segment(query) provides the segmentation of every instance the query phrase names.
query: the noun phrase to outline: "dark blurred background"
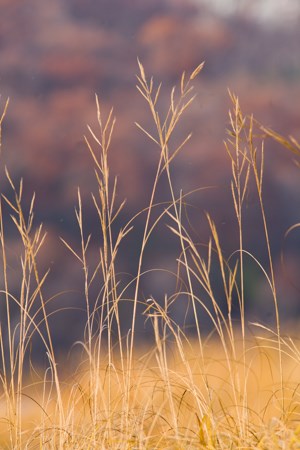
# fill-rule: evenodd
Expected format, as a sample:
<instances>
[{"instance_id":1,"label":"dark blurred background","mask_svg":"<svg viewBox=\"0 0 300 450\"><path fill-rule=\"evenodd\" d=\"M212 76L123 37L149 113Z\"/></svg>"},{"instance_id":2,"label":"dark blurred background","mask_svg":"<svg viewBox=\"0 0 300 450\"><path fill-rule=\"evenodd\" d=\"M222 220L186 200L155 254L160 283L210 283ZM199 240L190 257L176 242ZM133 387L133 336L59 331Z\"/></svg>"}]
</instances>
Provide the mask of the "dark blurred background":
<instances>
[{"instance_id":1,"label":"dark blurred background","mask_svg":"<svg viewBox=\"0 0 300 450\"><path fill-rule=\"evenodd\" d=\"M79 249L79 237L74 211L79 185L83 195L86 233L93 233L90 255L91 268L98 258L97 246L101 241L97 219L89 194L96 189L92 161L83 139L89 123L97 134L95 92L99 95L105 113L114 105L117 121L110 155L111 175L119 178L118 202L126 197L127 203L115 227L122 226L148 203L158 156L157 149L133 124L138 120L144 127L152 127L147 106L136 90L137 56L142 62L148 75L153 75L157 82L162 81L162 109L168 100L171 87L179 80L183 70L190 72L205 59L205 68L195 82L197 98L179 125L178 139L192 131L194 136L173 164L174 185L178 195L181 188L186 192L199 187L214 186L192 195L189 201L193 206L187 213L195 242L207 242L207 223L204 212L208 211L216 222L225 254L230 255L237 247L237 230L229 185L230 165L224 148L230 103L227 88L238 94L244 114L254 113L258 120L283 134L300 137L299 121L300 77L300 6L298 1L170 0L51 0L0 0L0 89L2 110L6 97L11 100L3 128L2 151L2 166L7 165L14 180L24 177L24 205L28 207L32 193L37 192L35 215L37 223L44 222L48 235L39 259L42 273L49 265L51 270L46 289L46 297L62 292L52 303L52 309L72 308L53 316L54 341L58 346L67 347L76 339L81 337L86 318L84 312L73 308L84 307L82 268L59 240L59 235ZM300 234L295 232L283 241L286 229L300 220L300 195L299 170L288 153L267 139L264 194L266 202L282 317L287 319L298 315L300 311L299 254ZM250 320L273 321L273 305L266 281L252 261L247 262L246 289L247 313ZM146 253L145 267L175 271L180 249L163 222ZM254 191L247 196L245 232L245 248L255 254L266 265L266 249L264 244L257 199ZM141 216L120 252L118 267L124 274L123 279L126 283L135 275L139 248L145 216ZM152 295L162 302L165 294L172 295L176 288L176 277L157 270L144 277L139 298L145 299ZM7 245L10 257L9 266L12 291L18 296L18 249L11 223L7 218ZM187 306L183 299L176 302L172 314L180 322ZM170 200L166 182L162 182L157 200ZM2 173L1 178L1 192L11 198L9 186ZM101 279L94 286L90 297L94 299L101 287ZM123 314L124 328L129 324L125 306ZM143 317L138 325L141 333L145 330ZM285 266L280 262L283 247Z\"/></svg>"}]
</instances>

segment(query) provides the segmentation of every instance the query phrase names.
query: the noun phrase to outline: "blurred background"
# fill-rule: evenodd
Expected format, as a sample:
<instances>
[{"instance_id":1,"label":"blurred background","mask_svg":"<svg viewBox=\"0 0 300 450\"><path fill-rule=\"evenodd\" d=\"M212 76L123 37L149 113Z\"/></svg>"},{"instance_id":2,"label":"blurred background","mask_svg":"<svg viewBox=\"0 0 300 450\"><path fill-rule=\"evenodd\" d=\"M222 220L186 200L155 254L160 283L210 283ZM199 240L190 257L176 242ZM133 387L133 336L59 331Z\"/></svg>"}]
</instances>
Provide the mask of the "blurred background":
<instances>
[{"instance_id":1,"label":"blurred background","mask_svg":"<svg viewBox=\"0 0 300 450\"><path fill-rule=\"evenodd\" d=\"M178 127L178 141L192 130L194 136L174 163L172 173L177 194L197 188L210 187L192 195L189 200L193 206L187 214L195 242L207 243L206 210L215 220L226 256L237 248L237 229L230 193L230 164L224 148L230 103L227 88L238 95L244 114L253 113L259 121L283 134L300 138L299 118L300 114L300 4L298 0L75 0L0 0L0 80L1 110L8 96L11 100L3 128L2 148L1 191L11 199L10 188L3 174L3 165L7 165L14 181L24 178L24 205L28 207L33 191L37 194L35 212L36 224L43 222L48 234L39 259L41 270L51 269L46 289L46 297L61 293L51 304L53 309L72 308L53 315L54 340L57 346L68 348L75 339L81 338L86 317L83 311L74 309L84 307L82 268L60 241L60 236L79 249L80 245L74 210L79 185L82 191L86 232L93 235L90 252L91 266L96 263L100 243L99 226L89 193L96 189L91 158L83 139L89 123L97 135L95 92L99 95L104 113L113 105L117 120L110 156L111 176L118 176L119 184L118 203L126 197L127 203L115 226L122 226L148 203L158 157L157 149L133 124L137 120L146 128L153 129L148 108L136 89L137 57L141 60L147 73L163 83L161 101L162 111L169 100L171 87L179 81L183 69L190 73L200 62L205 61L205 68L195 82L196 99ZM266 202L282 317L288 319L300 313L299 253L300 233L294 232L284 241L283 236L288 227L300 221L300 193L299 170L288 153L267 139L264 194ZM266 282L255 265L248 260L246 280L248 318L267 322L273 320L272 300ZM163 222L146 253L145 267L175 271L180 250ZM254 191L247 196L245 232L245 248L254 253L263 264L267 262L257 200ZM119 254L119 268L125 283L136 274L137 260L145 216L141 215ZM176 277L157 270L143 279L140 296L143 300L152 295L161 301L176 290ZM12 290L18 295L19 254L12 223L7 214L7 244L10 256L9 267ZM183 301L175 304L173 315L180 322L187 305ZM157 201L170 200L167 184L161 182ZM93 288L92 297L102 288L100 279ZM144 317L138 326L141 333L145 332ZM124 307L123 317L125 329L128 318ZM284 248L284 267L280 260Z\"/></svg>"}]
</instances>

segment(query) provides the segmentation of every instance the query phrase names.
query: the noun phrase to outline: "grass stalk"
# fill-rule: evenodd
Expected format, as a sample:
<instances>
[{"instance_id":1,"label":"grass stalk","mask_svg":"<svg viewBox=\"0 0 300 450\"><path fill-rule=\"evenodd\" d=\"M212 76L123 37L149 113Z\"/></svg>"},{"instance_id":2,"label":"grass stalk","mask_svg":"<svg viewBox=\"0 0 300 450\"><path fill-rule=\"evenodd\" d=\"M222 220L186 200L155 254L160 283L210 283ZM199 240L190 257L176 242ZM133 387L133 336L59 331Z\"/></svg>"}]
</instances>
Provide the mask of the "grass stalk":
<instances>
[{"instance_id":1,"label":"grass stalk","mask_svg":"<svg viewBox=\"0 0 300 450\"><path fill-rule=\"evenodd\" d=\"M282 336L272 250L263 193L264 144L257 151L253 129L254 119L243 116L238 98L230 92L232 108L229 113L230 125L229 136L225 144L231 167L231 194L237 226L237 247L227 259L222 246L222 238L210 212L206 216L210 235L207 244L195 243L183 215L189 194L177 189L173 181L172 164L191 139L190 133L177 146L174 133L194 99L193 82L203 68L202 63L188 76L183 72L179 88L172 88L166 114L160 113L161 85L155 88L153 78L147 78L143 65L139 62L137 89L146 101L155 131L149 131L140 123L135 124L159 151L149 202L146 208L139 212L121 228L115 227L126 201L117 203L118 181L110 175L110 152L116 120L112 108L105 119L100 101L96 95L98 128L94 131L88 126L89 136L84 139L93 162L96 191L90 195L96 212L100 232L96 237L86 233L84 203L79 187L75 212L80 245L76 248L61 238L65 246L79 262L83 275L82 280L86 314L86 324L80 344L83 351L76 361L78 368L70 378L61 379L50 327L49 299L43 293L49 271L41 275L38 265L38 256L46 237L42 225L34 225L34 194L29 207L23 205L23 180L17 187L7 168L5 178L13 195L2 195L0 200L1 292L3 313L0 324L0 409L4 404L6 411L0 415L0 447L18 450L35 446L49 449L111 449L190 448L218 450L241 448L257 449L278 448L297 448L300 444L300 429L290 425L299 415L299 347L294 340ZM141 299L141 279L155 269L145 270L145 256L152 236L163 220L177 242L179 255L175 272L176 288L172 296L161 292L161 299L148 294L146 302ZM248 257L252 258L265 276L271 288L275 312L275 329L256 324L263 335L256 336L250 345L247 341L246 301L247 297L245 278ZM262 227L267 256L267 268L245 248L245 208L251 175L253 177L262 219ZM120 246L141 215L145 215L136 273L127 284L117 272ZM174 302L189 302L194 323L194 336L171 315ZM11 279L10 231L5 218L8 210L19 250L17 290ZM136 329L138 320L150 321L155 344L139 348ZM30 356L30 349L37 338L41 341L49 362L46 369L35 368ZM288 140L271 130L260 126L264 133L295 154L300 155L300 145L293 137ZM120 306L126 301L131 308L130 329L124 333ZM164 176L167 182L169 201L157 203L159 181ZM26 401L30 401L38 411L32 420L25 409ZM97 261L90 260L90 248L97 242L99 249ZM2 126L8 106L8 101L0 118L0 149ZM213 326L210 334L201 327L205 319ZM239 320L234 322L234 301L238 306ZM144 305L143 318L139 314L139 304ZM128 299L126 294L133 289L133 296ZM25 367L28 361L31 368L30 374ZM275 402L279 393L282 403ZM298 227L296 223L286 234ZM1 435L1 425L7 430Z\"/></svg>"}]
</instances>

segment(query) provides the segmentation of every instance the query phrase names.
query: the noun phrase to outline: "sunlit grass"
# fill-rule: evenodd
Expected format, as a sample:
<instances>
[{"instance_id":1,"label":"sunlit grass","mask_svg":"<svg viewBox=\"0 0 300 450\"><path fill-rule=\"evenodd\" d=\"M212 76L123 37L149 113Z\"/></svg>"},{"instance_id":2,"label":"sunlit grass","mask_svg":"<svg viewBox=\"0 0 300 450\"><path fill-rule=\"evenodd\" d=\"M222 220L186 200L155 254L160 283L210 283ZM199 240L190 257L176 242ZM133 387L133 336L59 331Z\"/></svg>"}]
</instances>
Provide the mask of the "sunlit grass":
<instances>
[{"instance_id":1,"label":"sunlit grass","mask_svg":"<svg viewBox=\"0 0 300 450\"><path fill-rule=\"evenodd\" d=\"M211 238L202 246L194 242L184 219L184 210L189 194L182 191L175 193L171 170L172 162L188 143L191 134L175 145L173 135L188 107L195 99L192 83L204 67L201 63L191 75L183 74L178 88L171 90L169 107L164 117L160 112L160 86L146 76L143 66L139 61L138 90L145 100L152 120L154 132L137 123L138 128L159 152L156 170L148 206L119 229L116 224L121 212L126 206L124 201L119 202L117 179L110 177L109 156L115 123L113 109L104 119L100 100L96 97L98 129L90 129L85 141L93 161L97 188L92 197L98 220L102 243L96 267L89 264L89 248L92 238L85 233L82 196L79 189L75 217L78 227L79 252L62 238L63 245L71 252L81 268L86 318L84 338L62 363L53 347L47 300L42 292L48 273L39 273L38 255L46 237L42 226L34 223L34 196L28 212L23 211L23 182L15 183L6 168L6 177L12 196L2 195L0 213L0 241L2 258L0 352L1 363L0 432L0 447L10 449L36 448L51 449L171 449L300 448L299 403L300 350L297 342L284 334L280 320L274 268L263 194L264 174L264 136L271 137L293 152L299 154L299 144L293 137L288 140L243 115L237 97L231 93L230 127L225 145L232 174L231 189L238 233L238 246L228 260L224 256L217 228L211 215L206 215ZM172 236L178 239L177 292L169 298L162 290L160 298L142 298L140 286L144 271L144 259L151 237L160 223L165 221ZM269 328L259 323L248 324L245 312L244 274L246 261L249 257L255 262L264 275L272 295L275 324ZM244 248L244 209L250 180L254 181L263 227L263 234L268 256L266 267ZM136 217L144 217L144 229L135 277L127 284L121 283L116 269L121 245L129 233L133 233ZM20 244L18 294L12 294L6 238L10 231L15 226ZM189 304L194 320L193 334L177 324L170 313L171 305L184 299ZM28 364L33 338L36 334L41 339L48 362L47 370ZM140 342L135 327L140 319L152 324L153 343ZM159 179L166 178L170 199L168 203L156 204ZM129 331L123 332L120 307L125 301L131 314ZM217 273L225 302L222 306L212 278ZM202 329L203 317L213 326L210 335ZM2 214L9 208L11 216L9 228ZM92 295L94 283L101 286L96 298ZM5 119L6 104L0 120L0 133ZM238 319L233 318L233 308L238 308ZM259 136L253 132L256 125Z\"/></svg>"}]
</instances>

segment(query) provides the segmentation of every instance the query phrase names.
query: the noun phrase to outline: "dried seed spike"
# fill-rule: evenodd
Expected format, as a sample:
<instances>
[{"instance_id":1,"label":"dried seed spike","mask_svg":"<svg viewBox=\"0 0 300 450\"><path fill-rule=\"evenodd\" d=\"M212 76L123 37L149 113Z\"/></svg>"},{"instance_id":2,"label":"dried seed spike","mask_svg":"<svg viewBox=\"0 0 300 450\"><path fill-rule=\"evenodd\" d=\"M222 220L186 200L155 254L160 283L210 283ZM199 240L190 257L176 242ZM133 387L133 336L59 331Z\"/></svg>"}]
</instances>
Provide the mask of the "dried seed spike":
<instances>
[{"instance_id":1,"label":"dried seed spike","mask_svg":"<svg viewBox=\"0 0 300 450\"><path fill-rule=\"evenodd\" d=\"M171 93L171 108L173 115L175 111L174 100L175 90L175 86L173 86Z\"/></svg>"},{"instance_id":2,"label":"dried seed spike","mask_svg":"<svg viewBox=\"0 0 300 450\"><path fill-rule=\"evenodd\" d=\"M157 89L155 97L153 104L156 105L159 95L162 83L160 83Z\"/></svg>"},{"instance_id":3,"label":"dried seed spike","mask_svg":"<svg viewBox=\"0 0 300 450\"><path fill-rule=\"evenodd\" d=\"M101 110L100 101L97 94L95 94L96 105L97 111L97 119L101 129L102 129Z\"/></svg>"},{"instance_id":4,"label":"dried seed spike","mask_svg":"<svg viewBox=\"0 0 300 450\"><path fill-rule=\"evenodd\" d=\"M5 173L8 180L13 190L15 191L15 187L13 182L8 171L7 166L5 166Z\"/></svg>"},{"instance_id":5,"label":"dried seed spike","mask_svg":"<svg viewBox=\"0 0 300 450\"><path fill-rule=\"evenodd\" d=\"M19 193L18 198L21 203L21 201L23 193L23 178L20 179L19 189Z\"/></svg>"},{"instance_id":6,"label":"dried seed spike","mask_svg":"<svg viewBox=\"0 0 300 450\"><path fill-rule=\"evenodd\" d=\"M194 71L192 73L190 77L190 80L192 80L197 76L204 66L205 62L202 62L202 63L198 65Z\"/></svg>"},{"instance_id":7,"label":"dried seed spike","mask_svg":"<svg viewBox=\"0 0 300 450\"><path fill-rule=\"evenodd\" d=\"M150 79L149 93L151 94L153 89L153 75Z\"/></svg>"},{"instance_id":8,"label":"dried seed spike","mask_svg":"<svg viewBox=\"0 0 300 450\"><path fill-rule=\"evenodd\" d=\"M34 192L31 199L30 209L29 214L30 216L33 215L34 204L36 196L35 192Z\"/></svg>"},{"instance_id":9,"label":"dried seed spike","mask_svg":"<svg viewBox=\"0 0 300 450\"><path fill-rule=\"evenodd\" d=\"M138 57L137 60L139 66L141 78L146 84L146 78L144 68L139 59Z\"/></svg>"},{"instance_id":10,"label":"dried seed spike","mask_svg":"<svg viewBox=\"0 0 300 450\"><path fill-rule=\"evenodd\" d=\"M184 90L185 73L185 70L182 74L181 79L181 94L183 94Z\"/></svg>"},{"instance_id":11,"label":"dried seed spike","mask_svg":"<svg viewBox=\"0 0 300 450\"><path fill-rule=\"evenodd\" d=\"M300 151L300 142L296 140L293 136L290 135L289 138L293 145L294 144Z\"/></svg>"}]
</instances>

